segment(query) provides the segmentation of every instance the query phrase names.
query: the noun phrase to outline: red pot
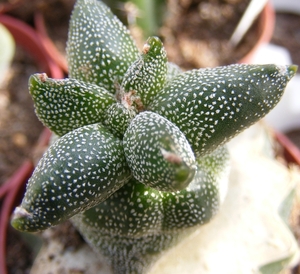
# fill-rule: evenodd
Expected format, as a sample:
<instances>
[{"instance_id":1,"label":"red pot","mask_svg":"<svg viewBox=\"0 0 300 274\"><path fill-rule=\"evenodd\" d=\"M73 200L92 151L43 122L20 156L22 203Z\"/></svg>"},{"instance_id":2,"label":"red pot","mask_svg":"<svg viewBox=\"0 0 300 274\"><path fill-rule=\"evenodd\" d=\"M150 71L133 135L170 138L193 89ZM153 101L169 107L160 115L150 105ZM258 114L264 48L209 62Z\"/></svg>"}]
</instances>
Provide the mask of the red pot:
<instances>
[{"instance_id":1,"label":"red pot","mask_svg":"<svg viewBox=\"0 0 300 274\"><path fill-rule=\"evenodd\" d=\"M300 151L298 147L284 134L279 132L274 132L274 136L276 141L279 143L283 150L283 155L287 163L291 163L296 164L299 166L300 166Z\"/></svg>"},{"instance_id":2,"label":"red pot","mask_svg":"<svg viewBox=\"0 0 300 274\"><path fill-rule=\"evenodd\" d=\"M270 1L268 1L265 7L259 16L260 16L259 20L258 37L259 37L256 44L254 46L239 62L240 63L252 63L253 57L257 51L261 46L270 42L273 34L275 23L275 12Z\"/></svg>"},{"instance_id":3,"label":"red pot","mask_svg":"<svg viewBox=\"0 0 300 274\"><path fill-rule=\"evenodd\" d=\"M51 78L63 78L67 69L65 64L62 60L58 62L53 56L58 56L57 51L46 34L43 28L43 22L41 17L37 17L37 24L38 22L40 33L25 23L17 19L0 13L0 23L4 25L10 32L14 38L16 43L22 46L28 53L34 57L41 71L46 72ZM6 264L6 246L7 226L9 223L10 215L13 209L16 205L17 198L22 194L24 185L25 185L33 170L34 166L33 162L30 160L26 160L21 166L0 188L0 198L2 201L2 205L0 211L0 273L3 274L7 273ZM37 150L47 146L48 144L51 133L48 129L44 129L37 143ZM54 53L49 53L54 50Z\"/></svg>"}]
</instances>

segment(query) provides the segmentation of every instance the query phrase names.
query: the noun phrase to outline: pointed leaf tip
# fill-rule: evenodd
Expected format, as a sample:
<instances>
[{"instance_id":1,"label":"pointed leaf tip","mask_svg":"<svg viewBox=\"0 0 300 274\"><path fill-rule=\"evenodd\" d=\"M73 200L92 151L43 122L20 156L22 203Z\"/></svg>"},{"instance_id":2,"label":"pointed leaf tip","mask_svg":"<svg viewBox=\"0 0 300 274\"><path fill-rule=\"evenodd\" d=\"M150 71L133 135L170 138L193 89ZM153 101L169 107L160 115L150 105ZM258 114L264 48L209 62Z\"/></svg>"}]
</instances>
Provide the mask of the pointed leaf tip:
<instances>
[{"instance_id":1,"label":"pointed leaf tip","mask_svg":"<svg viewBox=\"0 0 300 274\"><path fill-rule=\"evenodd\" d=\"M121 141L108 132L101 124L95 124L79 128L63 136L50 147L39 162L31 178L29 179L25 195L21 204L14 213L12 224L17 230L32 232L43 230L49 227L57 224L105 200L113 193L130 180L131 173L127 165Z\"/></svg>"},{"instance_id":2,"label":"pointed leaf tip","mask_svg":"<svg viewBox=\"0 0 300 274\"><path fill-rule=\"evenodd\" d=\"M24 224L28 221L27 220L32 218L34 216L25 209L21 207L16 207L13 213L11 221L11 225L16 229L20 231L23 231L25 227L24 228Z\"/></svg>"},{"instance_id":3,"label":"pointed leaf tip","mask_svg":"<svg viewBox=\"0 0 300 274\"><path fill-rule=\"evenodd\" d=\"M149 106L148 110L152 111L166 118L177 126L185 135L192 147L197 157L208 153L212 151L232 138L237 134L265 116L279 101L290 79L294 76L297 69L296 65L286 66L280 66L272 64L262 65L252 65L240 64L221 67L195 70L182 73L177 76L173 79L158 93Z\"/></svg>"},{"instance_id":4,"label":"pointed leaf tip","mask_svg":"<svg viewBox=\"0 0 300 274\"><path fill-rule=\"evenodd\" d=\"M162 89L165 84L167 77L168 66L167 59L167 55L165 50L161 41L158 37L149 37L145 44L143 48L142 53L139 57L128 69L124 76L123 81L121 85L126 94L125 96L136 97L140 98L141 104L143 109L148 106L157 93ZM136 107L139 109L141 107ZM132 94L133 96L129 95Z\"/></svg>"},{"instance_id":5,"label":"pointed leaf tip","mask_svg":"<svg viewBox=\"0 0 300 274\"><path fill-rule=\"evenodd\" d=\"M113 95L103 88L92 84L88 84L84 82L69 78L63 79L56 79L48 78L44 72L43 74L35 74L30 77L29 82L29 91L34 102L36 113L39 118L43 123L47 127L58 135L61 136L77 128L90 124L98 123L103 121L105 111L116 101Z\"/></svg>"},{"instance_id":6,"label":"pointed leaf tip","mask_svg":"<svg viewBox=\"0 0 300 274\"><path fill-rule=\"evenodd\" d=\"M162 42L158 37L154 36L148 38L144 46L143 47L143 54L157 54L161 51L163 47L163 43Z\"/></svg>"},{"instance_id":7,"label":"pointed leaf tip","mask_svg":"<svg viewBox=\"0 0 300 274\"><path fill-rule=\"evenodd\" d=\"M76 3L71 17L68 37L67 50L67 56L69 68L69 73L70 77L87 82L96 84L103 87L113 94L115 93L115 82L121 82L123 76L130 64L135 61L139 54L138 50L129 32L121 22L102 1L81 0Z\"/></svg>"},{"instance_id":8,"label":"pointed leaf tip","mask_svg":"<svg viewBox=\"0 0 300 274\"><path fill-rule=\"evenodd\" d=\"M293 64L289 66L288 65L288 69L290 76L291 74L291 77L295 75L298 69L298 66L294 64Z\"/></svg>"},{"instance_id":9,"label":"pointed leaf tip","mask_svg":"<svg viewBox=\"0 0 300 274\"><path fill-rule=\"evenodd\" d=\"M286 77L288 81L295 75L298 69L298 66L294 64L290 65L281 65L275 66L278 70L278 76L285 77ZM269 66L271 66L270 64Z\"/></svg>"}]
</instances>

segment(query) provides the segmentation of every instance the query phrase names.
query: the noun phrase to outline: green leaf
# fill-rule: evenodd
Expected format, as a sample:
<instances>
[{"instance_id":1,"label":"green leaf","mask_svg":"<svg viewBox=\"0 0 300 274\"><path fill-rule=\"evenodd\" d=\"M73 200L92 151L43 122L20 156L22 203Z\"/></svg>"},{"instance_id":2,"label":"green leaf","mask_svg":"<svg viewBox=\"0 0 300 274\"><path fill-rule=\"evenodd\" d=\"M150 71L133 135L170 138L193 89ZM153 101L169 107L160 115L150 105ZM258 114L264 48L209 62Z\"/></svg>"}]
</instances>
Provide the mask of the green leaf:
<instances>
[{"instance_id":1,"label":"green leaf","mask_svg":"<svg viewBox=\"0 0 300 274\"><path fill-rule=\"evenodd\" d=\"M110 262L114 273L123 274L132 274L145 273L144 271L149 265L160 253L167 246L174 242L174 237L163 235L160 230L163 220L162 197L159 191L155 190L133 180L131 181L105 201L94 207L82 213L76 215L71 219L73 223L82 235L84 235L86 241L98 251L107 257L108 262Z\"/></svg>"},{"instance_id":2,"label":"green leaf","mask_svg":"<svg viewBox=\"0 0 300 274\"><path fill-rule=\"evenodd\" d=\"M146 186L133 179L131 179L129 183L125 185L120 190L115 192L112 196L98 205L78 215L85 218L84 222L87 226L91 223L95 224L95 233L97 229L101 233L111 234L111 238L116 235L132 237L141 237L152 232L161 232L163 217L163 194L157 190ZM74 215L73 219L78 219Z\"/></svg>"},{"instance_id":3,"label":"green leaf","mask_svg":"<svg viewBox=\"0 0 300 274\"><path fill-rule=\"evenodd\" d=\"M293 258L293 256L288 256L290 257L282 258L278 259L277 261L271 262L267 264L260 267L259 272L261 274L278 274L282 273L281 271L285 269L288 264Z\"/></svg>"},{"instance_id":4,"label":"green leaf","mask_svg":"<svg viewBox=\"0 0 300 274\"><path fill-rule=\"evenodd\" d=\"M170 82L172 80L181 73L183 72L180 67L175 64L171 62L168 62L167 65L167 74L166 83Z\"/></svg>"},{"instance_id":5,"label":"green leaf","mask_svg":"<svg viewBox=\"0 0 300 274\"><path fill-rule=\"evenodd\" d=\"M166 81L167 73L167 57L163 45L161 41L158 37L150 37L147 41L143 48L143 51L140 57L130 66L125 75L122 82L121 86L121 90L124 90L125 93L130 93L133 97L138 96L141 102L142 106L137 106L137 108L144 108L150 103L152 98L162 89ZM123 95L128 97L128 94Z\"/></svg>"},{"instance_id":6,"label":"green leaf","mask_svg":"<svg viewBox=\"0 0 300 274\"><path fill-rule=\"evenodd\" d=\"M131 169L133 176L140 182L159 190L168 191L174 191L181 190L187 187L194 177L196 167L195 162L195 158L190 146L185 137L175 125L159 115L152 112L145 111L136 116L132 121L125 133L123 140L124 150L128 164Z\"/></svg>"},{"instance_id":7,"label":"green leaf","mask_svg":"<svg viewBox=\"0 0 300 274\"><path fill-rule=\"evenodd\" d=\"M83 81L96 84L107 89L110 93L115 93L115 87L116 83L121 83L122 78L128 68L138 57L138 50L128 31L125 27L119 20L101 1L93 0L77 0L76 4L74 8L70 23L67 47L67 53L69 68L69 72L70 78L74 78Z\"/></svg>"},{"instance_id":8,"label":"green leaf","mask_svg":"<svg viewBox=\"0 0 300 274\"><path fill-rule=\"evenodd\" d=\"M190 143L197 157L212 151L229 140L243 130L263 117L278 103L289 80L296 74L297 66L257 65L230 65L232 66L195 70L189 71L178 75L155 97L148 109L161 115L178 126Z\"/></svg>"},{"instance_id":9,"label":"green leaf","mask_svg":"<svg viewBox=\"0 0 300 274\"><path fill-rule=\"evenodd\" d=\"M218 211L220 203L224 198L227 191L229 159L229 155L226 147L222 146L212 153L200 158L197 158L197 170L193 180L185 190L174 192L167 192L163 194L164 210L164 220L162 230L169 232L173 231L175 233L183 231L187 228L192 228L207 223Z\"/></svg>"},{"instance_id":10,"label":"green leaf","mask_svg":"<svg viewBox=\"0 0 300 274\"><path fill-rule=\"evenodd\" d=\"M88 242L111 260L114 273L143 273L158 257L161 252L171 247L183 238L195 230L198 226L208 222L216 212L219 206L220 196L226 195L221 192L223 187L220 182L227 180L229 159L226 147L221 147L212 154L197 160L198 169L194 180L187 189L172 193L159 191L137 182L133 179L105 201L94 207L73 217L72 221L83 235ZM206 169L210 166L214 166L214 172Z\"/></svg>"},{"instance_id":11,"label":"green leaf","mask_svg":"<svg viewBox=\"0 0 300 274\"><path fill-rule=\"evenodd\" d=\"M136 112L134 110L126 108L125 106L119 103L115 103L110 106L106 111L104 115L103 123L105 127L111 131L114 135L121 139L122 139L124 134L132 119L136 116Z\"/></svg>"},{"instance_id":12,"label":"green leaf","mask_svg":"<svg viewBox=\"0 0 300 274\"><path fill-rule=\"evenodd\" d=\"M71 217L79 212L86 210L106 199L130 179L131 174L126 162L121 141L116 138L99 124L95 124L79 128L63 136L50 147L41 159L28 183L25 196L20 207L17 207L13 215L12 224L17 230L33 232L45 229Z\"/></svg>"},{"instance_id":13,"label":"green leaf","mask_svg":"<svg viewBox=\"0 0 300 274\"><path fill-rule=\"evenodd\" d=\"M34 102L37 116L43 123L46 126L58 135L61 136L75 129L90 124L104 121L104 114L107 108L117 101L109 92L102 88L93 84L89 84L73 79L68 79L58 80L49 78L44 74L33 74L29 80L29 90Z\"/></svg>"}]
</instances>

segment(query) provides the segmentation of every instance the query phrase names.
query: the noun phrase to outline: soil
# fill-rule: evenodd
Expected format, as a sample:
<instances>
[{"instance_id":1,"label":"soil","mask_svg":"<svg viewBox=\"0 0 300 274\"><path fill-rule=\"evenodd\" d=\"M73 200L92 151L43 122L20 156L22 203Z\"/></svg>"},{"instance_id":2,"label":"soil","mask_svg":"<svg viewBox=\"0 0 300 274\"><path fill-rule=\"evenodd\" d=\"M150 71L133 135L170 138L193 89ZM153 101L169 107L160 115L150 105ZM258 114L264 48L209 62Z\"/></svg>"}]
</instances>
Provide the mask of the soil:
<instances>
[{"instance_id":1,"label":"soil","mask_svg":"<svg viewBox=\"0 0 300 274\"><path fill-rule=\"evenodd\" d=\"M162 34L164 38L164 42L169 58L175 63L184 68L189 69L203 67L213 67L235 63L247 54L254 45L258 37L259 33L257 30L258 23L257 19L245 37L236 47L231 44L229 40L243 13L250 1L248 0L215 0L211 1L205 0L178 0L176 1L169 1L169 14L165 25L162 29Z\"/></svg>"},{"instance_id":2,"label":"soil","mask_svg":"<svg viewBox=\"0 0 300 274\"><path fill-rule=\"evenodd\" d=\"M17 45L15 57L3 83L1 83L0 90L0 165L0 184L2 184L16 169L22 162L24 158L31 157L30 153L43 127L35 115L32 100L28 91L28 79L31 74L41 72L33 59L24 49ZM48 29L49 35L59 50L64 54L67 36L68 24L69 19L75 0L53 0L41 1L37 0L31 1L18 0L14 1L6 1L0 0L0 11L2 5L9 3L14 3L14 8L7 13L25 22L34 27L34 12L41 11L48 25L52 25Z\"/></svg>"},{"instance_id":3,"label":"soil","mask_svg":"<svg viewBox=\"0 0 300 274\"><path fill-rule=\"evenodd\" d=\"M4 80L0 86L0 185L5 183L8 178L13 174L25 159L34 159L34 147L43 128L42 124L37 118L34 112L33 103L28 91L28 80L30 75L34 73L41 72L36 63L23 48L17 46L14 58L10 68ZM8 14L20 19L34 27L34 12L41 11L46 21L48 33L58 49L64 54L67 36L68 24L69 19L75 0L37 0L27 1L23 0L7 1L0 0L0 12L3 5L12 4L13 9L8 11ZM8 274L24 274L29 273L34 257L34 251L30 245L24 239L24 235L9 227L7 237L7 264ZM73 239L77 238L78 234L72 230L68 229L69 233L60 233L63 236L67 246L69 243L68 239L75 244Z\"/></svg>"},{"instance_id":4,"label":"soil","mask_svg":"<svg viewBox=\"0 0 300 274\"><path fill-rule=\"evenodd\" d=\"M6 76L6 84L1 87L0 92L0 103L1 107L0 126L0 156L0 181L3 182L8 178L30 153L32 147L35 143L38 136L42 129L42 125L35 116L32 101L28 92L28 77L37 71L37 68L32 60L22 49L18 47L10 70Z\"/></svg>"},{"instance_id":5,"label":"soil","mask_svg":"<svg viewBox=\"0 0 300 274\"><path fill-rule=\"evenodd\" d=\"M168 17L166 25L161 31L170 60L185 68L204 67L234 63L242 57L247 48L252 47L249 41L255 41L255 31L239 46L239 50L233 50L227 42L246 4L244 0L219 0L210 1L178 0L170 2L172 13L178 17ZM28 92L27 84L29 76L39 70L35 63L22 48L17 47L16 54L6 79L2 84L0 90L0 186L7 180L25 159L32 157L31 152L43 127L35 116L32 102ZM64 49L67 37L68 20L75 0L46 0L24 1L20 0L10 1L0 0L0 11L1 4L9 2L20 3L8 13L14 16L20 18L29 24L33 25L33 17L34 11L39 10L44 14L50 36L60 51L65 54ZM300 64L299 56L300 42L300 17L289 14L277 14L276 26L272 42L286 47L291 53L294 64ZM32 251L15 230L9 228L7 243L8 254L7 263L10 274L28 273L34 256ZM76 231L71 233L62 234L77 239ZM208 29L208 25L211 18L214 22L212 27ZM233 51L238 52L236 56L231 58ZM198 52L197 57L189 53ZM196 18L200 14L201 20ZM201 25L197 29L195 25ZM203 41L209 41L206 45ZM221 6L221 10L216 9Z\"/></svg>"}]
</instances>

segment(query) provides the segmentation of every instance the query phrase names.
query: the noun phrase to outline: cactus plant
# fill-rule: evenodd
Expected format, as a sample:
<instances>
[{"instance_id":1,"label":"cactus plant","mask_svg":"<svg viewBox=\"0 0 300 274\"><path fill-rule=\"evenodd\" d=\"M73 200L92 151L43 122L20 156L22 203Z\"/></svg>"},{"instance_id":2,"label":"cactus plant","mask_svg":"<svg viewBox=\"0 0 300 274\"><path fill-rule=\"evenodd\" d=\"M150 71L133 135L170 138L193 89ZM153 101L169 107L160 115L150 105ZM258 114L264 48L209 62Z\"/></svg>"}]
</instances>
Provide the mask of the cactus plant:
<instances>
[{"instance_id":1,"label":"cactus plant","mask_svg":"<svg viewBox=\"0 0 300 274\"><path fill-rule=\"evenodd\" d=\"M17 230L33 232L43 230L70 218L89 244L96 250L107 256L115 273L144 273L162 252L174 245L200 226L210 221L217 212L225 193L229 162L229 158L225 143L240 132L266 115L279 101L287 84L297 70L297 66L257 65L235 65L182 72L176 65L169 63L162 43L158 37L149 37L140 54L128 31L101 1L91 0L77 0L71 19L67 49L70 78L61 80L51 79L45 74L34 74L29 80L29 86L38 118L60 138L43 155L28 183L25 195L21 204L13 213L12 224Z\"/></svg>"}]
</instances>

